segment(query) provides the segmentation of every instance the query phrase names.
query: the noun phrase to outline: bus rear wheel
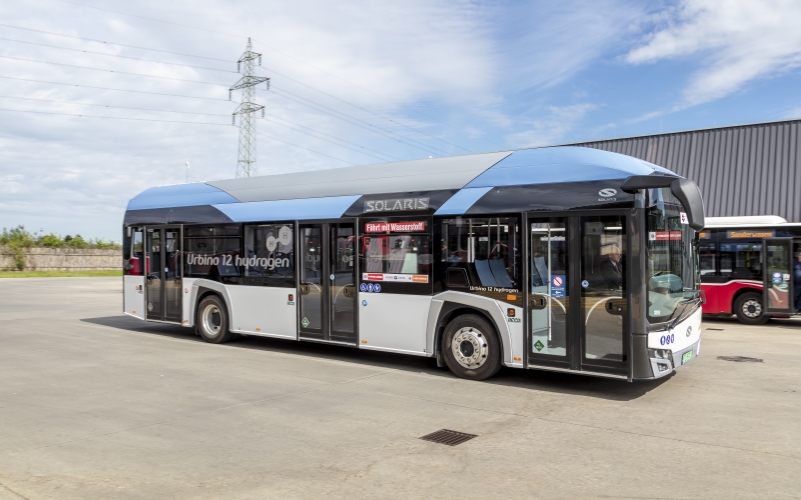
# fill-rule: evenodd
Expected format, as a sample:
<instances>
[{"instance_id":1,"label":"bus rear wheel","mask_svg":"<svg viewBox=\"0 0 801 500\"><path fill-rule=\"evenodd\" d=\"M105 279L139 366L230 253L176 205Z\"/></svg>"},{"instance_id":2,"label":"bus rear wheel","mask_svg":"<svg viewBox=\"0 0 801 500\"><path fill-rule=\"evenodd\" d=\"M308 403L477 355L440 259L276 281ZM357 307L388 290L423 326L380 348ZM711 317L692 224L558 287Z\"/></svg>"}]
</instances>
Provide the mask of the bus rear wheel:
<instances>
[{"instance_id":1,"label":"bus rear wheel","mask_svg":"<svg viewBox=\"0 0 801 500\"><path fill-rule=\"evenodd\" d=\"M207 342L217 344L226 342L232 338L232 334L229 329L227 311L224 303L218 296L212 295L204 298L199 304L196 321L196 332L200 336Z\"/></svg>"},{"instance_id":2,"label":"bus rear wheel","mask_svg":"<svg viewBox=\"0 0 801 500\"><path fill-rule=\"evenodd\" d=\"M735 313L739 321L744 324L755 325L767 323L770 317L765 314L763 303L763 298L761 294L754 292L748 292L741 295L735 300L734 307Z\"/></svg>"},{"instance_id":3,"label":"bus rear wheel","mask_svg":"<svg viewBox=\"0 0 801 500\"><path fill-rule=\"evenodd\" d=\"M496 374L501 367L500 344L492 326L487 320L480 316L472 314L468 314L457 317L448 324L442 336L441 347L444 359L450 370L459 377L471 380L484 380Z\"/></svg>"}]
</instances>

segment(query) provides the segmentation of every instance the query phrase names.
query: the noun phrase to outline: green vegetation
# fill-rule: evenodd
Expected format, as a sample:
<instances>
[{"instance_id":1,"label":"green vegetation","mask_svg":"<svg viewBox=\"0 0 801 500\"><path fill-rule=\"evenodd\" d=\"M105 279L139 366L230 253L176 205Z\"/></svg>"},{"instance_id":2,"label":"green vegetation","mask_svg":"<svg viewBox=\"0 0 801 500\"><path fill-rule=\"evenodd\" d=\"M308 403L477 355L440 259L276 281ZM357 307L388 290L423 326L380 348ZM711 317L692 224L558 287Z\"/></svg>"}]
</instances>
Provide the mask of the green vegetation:
<instances>
[{"instance_id":1,"label":"green vegetation","mask_svg":"<svg viewBox=\"0 0 801 500\"><path fill-rule=\"evenodd\" d=\"M0 271L0 278L25 278L48 277L91 277L114 276L122 276L122 270L88 270L86 271Z\"/></svg>"},{"instance_id":2,"label":"green vegetation","mask_svg":"<svg viewBox=\"0 0 801 500\"><path fill-rule=\"evenodd\" d=\"M26 250L35 247L68 248L84 249L88 248L97 249L118 249L122 246L117 243L96 238L87 240L79 235L72 236L68 235L63 237L51 233L47 234L31 233L21 225L11 229L4 228L0 236L0 246L10 250L13 260L13 268L19 272L24 270L26 265Z\"/></svg>"}]
</instances>

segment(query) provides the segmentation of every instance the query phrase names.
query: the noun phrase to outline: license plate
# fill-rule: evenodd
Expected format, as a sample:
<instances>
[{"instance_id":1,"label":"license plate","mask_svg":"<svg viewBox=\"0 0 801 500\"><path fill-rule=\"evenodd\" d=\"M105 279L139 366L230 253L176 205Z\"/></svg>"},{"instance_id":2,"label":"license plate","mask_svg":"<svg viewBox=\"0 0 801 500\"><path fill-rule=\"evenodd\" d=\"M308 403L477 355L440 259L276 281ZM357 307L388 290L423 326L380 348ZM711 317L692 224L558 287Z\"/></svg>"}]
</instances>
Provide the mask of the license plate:
<instances>
[{"instance_id":1,"label":"license plate","mask_svg":"<svg viewBox=\"0 0 801 500\"><path fill-rule=\"evenodd\" d=\"M691 350L683 354L682 359L682 365L686 363L692 359L693 357L693 351Z\"/></svg>"}]
</instances>

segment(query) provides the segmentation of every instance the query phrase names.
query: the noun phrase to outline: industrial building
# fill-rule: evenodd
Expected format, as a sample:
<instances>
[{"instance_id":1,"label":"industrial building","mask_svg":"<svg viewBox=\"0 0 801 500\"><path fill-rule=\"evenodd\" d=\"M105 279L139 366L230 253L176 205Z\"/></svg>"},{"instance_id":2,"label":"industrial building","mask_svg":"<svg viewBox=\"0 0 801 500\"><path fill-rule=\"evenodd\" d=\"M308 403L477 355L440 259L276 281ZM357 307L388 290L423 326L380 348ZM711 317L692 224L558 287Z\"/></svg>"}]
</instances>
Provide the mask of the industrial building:
<instances>
[{"instance_id":1,"label":"industrial building","mask_svg":"<svg viewBox=\"0 0 801 500\"><path fill-rule=\"evenodd\" d=\"M778 215L792 222L801 222L801 124L801 120L780 121L679 132L570 144L605 150L633 156L662 166L696 182L701 190L708 216Z\"/></svg>"}]
</instances>

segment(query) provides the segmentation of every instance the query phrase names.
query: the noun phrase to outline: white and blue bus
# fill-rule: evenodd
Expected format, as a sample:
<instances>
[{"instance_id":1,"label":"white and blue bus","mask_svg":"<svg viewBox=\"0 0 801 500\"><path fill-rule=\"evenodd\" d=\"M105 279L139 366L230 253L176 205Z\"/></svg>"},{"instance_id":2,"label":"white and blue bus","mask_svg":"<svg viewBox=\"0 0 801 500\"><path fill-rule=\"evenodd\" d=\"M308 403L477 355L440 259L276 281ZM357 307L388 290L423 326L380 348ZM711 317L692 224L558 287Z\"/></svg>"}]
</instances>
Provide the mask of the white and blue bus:
<instances>
[{"instance_id":1,"label":"white and blue bus","mask_svg":"<svg viewBox=\"0 0 801 500\"><path fill-rule=\"evenodd\" d=\"M550 370L633 380L662 378L698 354L700 343L701 301L696 232L704 226L703 202L695 184L661 167L620 154L579 147L553 147L429 159L150 188L129 201L124 221L124 313L144 320L179 324L192 329L207 342L222 343L237 335L274 337L431 357L461 377L478 380L493 376L501 366Z\"/></svg>"}]
</instances>

